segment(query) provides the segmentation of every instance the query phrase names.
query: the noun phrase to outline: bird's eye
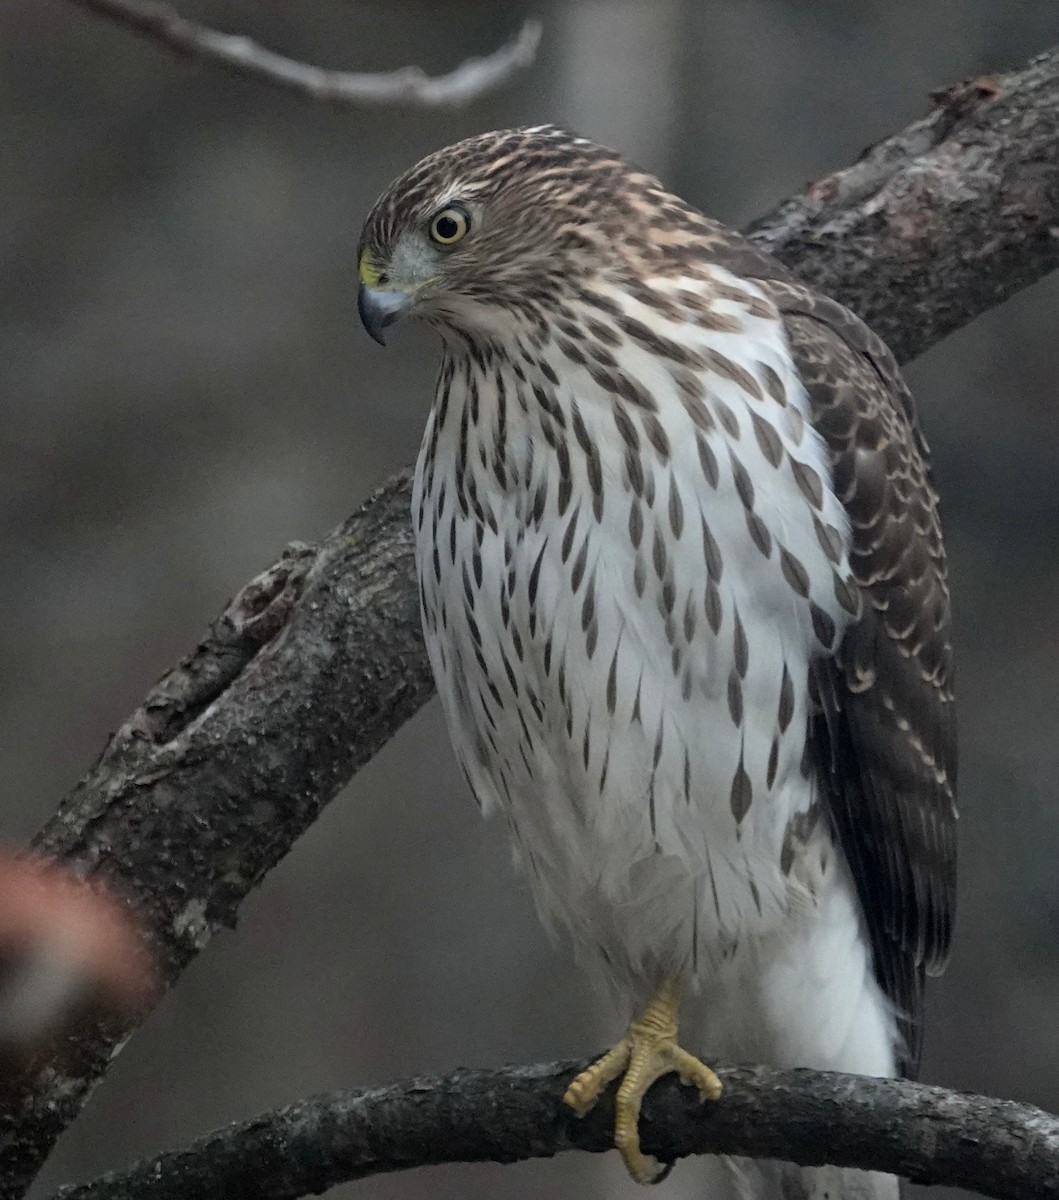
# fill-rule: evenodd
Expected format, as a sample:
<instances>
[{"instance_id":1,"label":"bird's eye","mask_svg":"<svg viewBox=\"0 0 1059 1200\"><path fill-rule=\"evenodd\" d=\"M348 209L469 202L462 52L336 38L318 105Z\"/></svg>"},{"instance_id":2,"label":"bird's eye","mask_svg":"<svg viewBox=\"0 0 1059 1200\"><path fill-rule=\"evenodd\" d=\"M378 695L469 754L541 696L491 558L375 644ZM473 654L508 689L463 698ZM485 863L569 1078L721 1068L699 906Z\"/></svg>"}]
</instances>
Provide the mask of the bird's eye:
<instances>
[{"instance_id":1,"label":"bird's eye","mask_svg":"<svg viewBox=\"0 0 1059 1200\"><path fill-rule=\"evenodd\" d=\"M470 229L470 215L461 207L452 205L440 210L431 220L429 228L430 237L436 243L443 246L451 246L464 238Z\"/></svg>"}]
</instances>

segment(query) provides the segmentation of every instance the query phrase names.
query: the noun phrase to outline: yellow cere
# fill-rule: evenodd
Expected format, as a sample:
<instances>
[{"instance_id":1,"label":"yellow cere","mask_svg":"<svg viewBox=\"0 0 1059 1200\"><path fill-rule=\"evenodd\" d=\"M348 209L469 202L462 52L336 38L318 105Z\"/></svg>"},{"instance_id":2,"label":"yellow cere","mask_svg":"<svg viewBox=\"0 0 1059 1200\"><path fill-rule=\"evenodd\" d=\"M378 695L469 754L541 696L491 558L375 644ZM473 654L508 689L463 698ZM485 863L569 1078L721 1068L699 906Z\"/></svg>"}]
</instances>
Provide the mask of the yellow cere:
<instances>
[{"instance_id":1,"label":"yellow cere","mask_svg":"<svg viewBox=\"0 0 1059 1200\"><path fill-rule=\"evenodd\" d=\"M359 265L359 278L364 285L371 288L377 287L382 272L374 259L369 249L365 248L361 255Z\"/></svg>"}]
</instances>

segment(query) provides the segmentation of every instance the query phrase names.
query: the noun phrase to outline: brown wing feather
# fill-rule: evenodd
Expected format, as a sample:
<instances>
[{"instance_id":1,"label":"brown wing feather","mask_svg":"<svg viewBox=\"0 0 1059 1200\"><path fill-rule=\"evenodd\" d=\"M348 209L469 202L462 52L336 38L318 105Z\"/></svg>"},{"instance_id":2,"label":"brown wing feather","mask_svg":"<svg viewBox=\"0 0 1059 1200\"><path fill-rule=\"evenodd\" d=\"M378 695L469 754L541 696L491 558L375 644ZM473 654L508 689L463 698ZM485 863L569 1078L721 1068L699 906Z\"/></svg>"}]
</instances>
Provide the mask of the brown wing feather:
<instances>
[{"instance_id":1,"label":"brown wing feather","mask_svg":"<svg viewBox=\"0 0 1059 1200\"><path fill-rule=\"evenodd\" d=\"M913 1076L919 1062L923 975L942 971L947 960L954 916L956 863L956 740L946 563L927 446L918 425L913 401L889 349L856 316L837 303L810 291L774 258L731 231L713 225L709 254L733 273L757 281L779 307L812 406L813 423L830 450L836 491L850 515L852 534L851 566L864 600L860 619L848 632L835 657L817 662L812 682L822 710L811 732L811 746L825 790L830 817L856 884L873 945L876 977L897 1008L905 1041L903 1073Z\"/></svg>"},{"instance_id":2,"label":"brown wing feather","mask_svg":"<svg viewBox=\"0 0 1059 1200\"><path fill-rule=\"evenodd\" d=\"M863 323L840 305L783 280L764 283L783 313L794 357L811 399L813 423L830 448L836 491L850 515L852 530L851 566L865 598L861 617L847 634L835 658L818 662L815 683L824 710L811 739L828 795L830 815L853 874L872 937L877 977L901 1013L906 1043L905 1073L913 1074L919 1059L922 974L941 972L948 956L954 911L956 754L949 602L944 549L926 445L918 428L912 398L888 349Z\"/></svg>"}]
</instances>

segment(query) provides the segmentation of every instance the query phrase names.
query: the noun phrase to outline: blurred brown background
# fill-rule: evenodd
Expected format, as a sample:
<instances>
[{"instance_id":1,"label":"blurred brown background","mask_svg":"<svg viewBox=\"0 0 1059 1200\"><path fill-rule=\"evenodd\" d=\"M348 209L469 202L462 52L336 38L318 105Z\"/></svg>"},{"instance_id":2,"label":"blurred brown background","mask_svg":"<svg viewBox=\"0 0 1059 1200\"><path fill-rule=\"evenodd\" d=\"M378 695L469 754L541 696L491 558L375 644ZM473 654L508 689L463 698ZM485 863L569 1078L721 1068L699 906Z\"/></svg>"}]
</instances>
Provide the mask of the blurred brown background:
<instances>
[{"instance_id":1,"label":"blurred brown background","mask_svg":"<svg viewBox=\"0 0 1059 1200\"><path fill-rule=\"evenodd\" d=\"M4 838L22 840L42 822L156 676L192 644L231 594L293 538L311 539L339 521L378 481L414 457L431 390L435 348L426 333L411 331L386 355L355 324L353 251L361 219L383 185L425 151L485 127L556 120L624 149L709 212L738 225L925 111L929 89L1018 64L1059 36L1055 0L850 4L826 0L636 0L535 5L547 28L541 63L501 96L456 113L338 112L181 60L60 0L6 0L0 13L0 659L0 744ZM50 1164L36 1195L306 1093L466 1065L553 1058L597 1049L620 1024L582 985L565 950L549 947L510 863L503 828L480 822L452 760L433 704L357 779L246 906L240 930L216 941L127 1049ZM1059 1107L1058 824L1054 818L1059 587L1057 462L1059 280L1050 279L951 339L910 370L942 484L956 600L962 717L962 894L955 963L931 993L925 1079ZM493 47L515 30L525 6L356 0L184 0L181 9L322 65L377 70L415 61L436 72ZM638 1196L612 1161L569 1157L513 1167L446 1168L365 1183L342 1193L365 1198ZM682 1165L666 1188L672 1200L703 1194L696 1166Z\"/></svg>"}]
</instances>

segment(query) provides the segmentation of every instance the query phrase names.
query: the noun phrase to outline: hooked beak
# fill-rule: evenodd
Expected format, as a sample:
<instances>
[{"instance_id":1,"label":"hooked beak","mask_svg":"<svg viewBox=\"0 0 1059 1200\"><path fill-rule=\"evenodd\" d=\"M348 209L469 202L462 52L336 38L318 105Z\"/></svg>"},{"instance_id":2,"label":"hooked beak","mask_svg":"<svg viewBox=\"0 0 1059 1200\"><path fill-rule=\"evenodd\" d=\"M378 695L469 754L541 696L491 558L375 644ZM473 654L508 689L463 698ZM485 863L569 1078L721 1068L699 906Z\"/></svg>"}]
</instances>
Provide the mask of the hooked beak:
<instances>
[{"instance_id":1,"label":"hooked beak","mask_svg":"<svg viewBox=\"0 0 1059 1200\"><path fill-rule=\"evenodd\" d=\"M365 329L372 338L381 345L385 345L384 331L404 315L410 304L411 298L409 294L399 291L373 288L361 283L358 293L358 309L361 320Z\"/></svg>"}]
</instances>

